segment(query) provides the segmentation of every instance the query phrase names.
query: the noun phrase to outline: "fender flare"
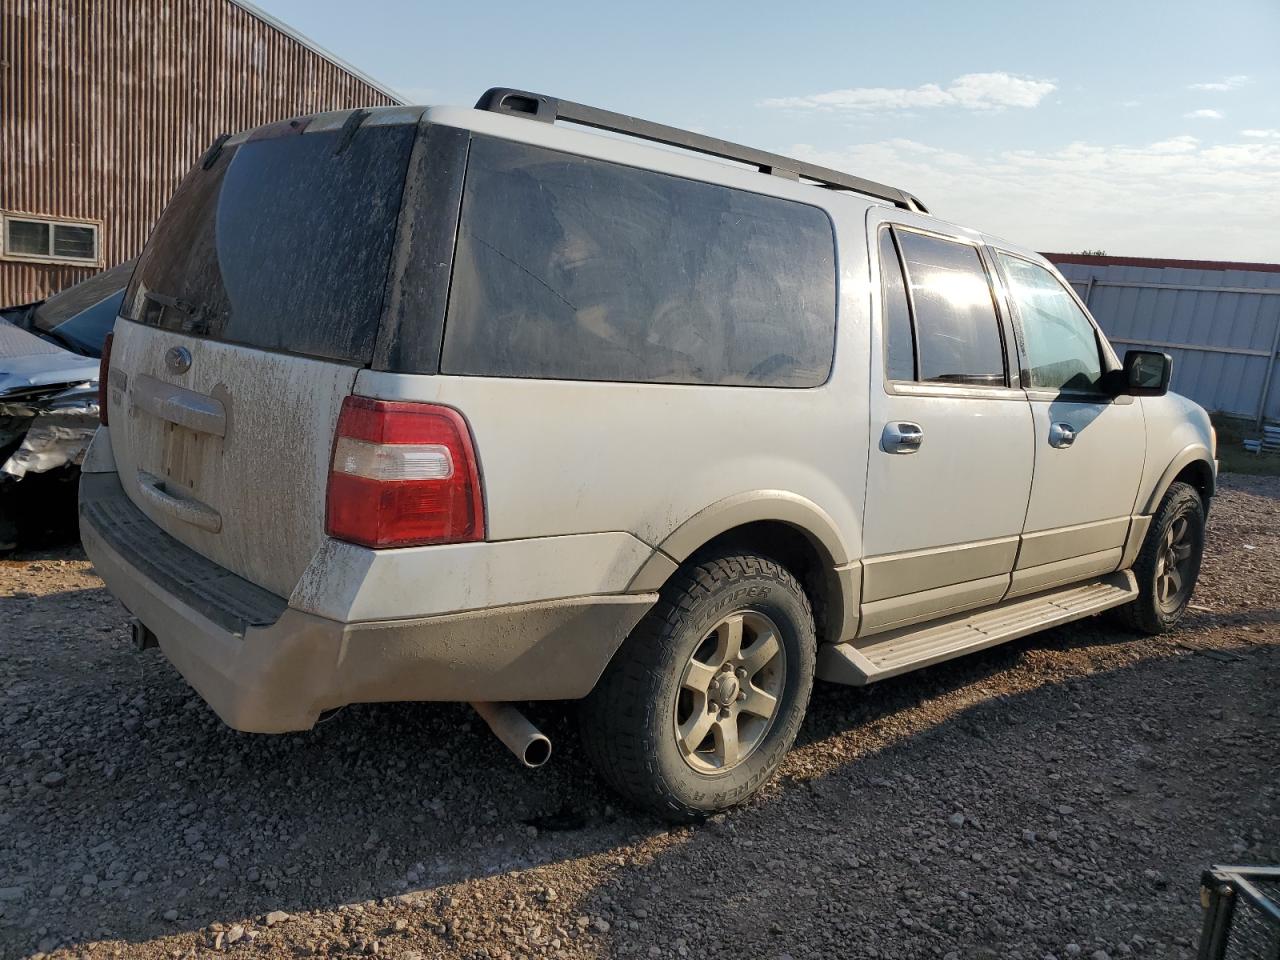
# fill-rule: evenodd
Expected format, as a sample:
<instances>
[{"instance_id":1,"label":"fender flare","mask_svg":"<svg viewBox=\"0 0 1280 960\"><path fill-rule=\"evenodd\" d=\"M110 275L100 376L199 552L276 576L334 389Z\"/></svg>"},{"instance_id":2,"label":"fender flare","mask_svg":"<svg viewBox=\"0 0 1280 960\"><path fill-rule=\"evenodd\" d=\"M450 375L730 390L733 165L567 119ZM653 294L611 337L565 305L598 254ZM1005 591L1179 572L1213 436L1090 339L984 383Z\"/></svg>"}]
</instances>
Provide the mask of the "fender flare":
<instances>
[{"instance_id":1,"label":"fender flare","mask_svg":"<svg viewBox=\"0 0 1280 960\"><path fill-rule=\"evenodd\" d=\"M682 523L659 544L658 548L678 562L682 562L709 540L738 526L759 521L779 521L787 524L806 534L834 566L850 563L850 554L831 517L815 503L794 493L778 490L760 490L736 494L706 507Z\"/></svg>"},{"instance_id":2,"label":"fender flare","mask_svg":"<svg viewBox=\"0 0 1280 960\"><path fill-rule=\"evenodd\" d=\"M678 567L704 544L733 529L753 522L770 521L786 524L806 537L820 557L827 581L828 635L820 639L829 641L847 638L856 632L861 579L859 562L854 559L834 520L821 507L804 497L783 490L755 490L733 495L708 506L683 522L659 543L654 553L628 585L629 592L658 590Z\"/></svg>"},{"instance_id":3,"label":"fender flare","mask_svg":"<svg viewBox=\"0 0 1280 960\"><path fill-rule=\"evenodd\" d=\"M1203 462L1208 469L1209 481L1208 495L1212 496L1216 488L1216 471L1213 457L1209 449L1201 443L1193 443L1186 446L1174 456L1159 478L1139 512L1146 515L1154 513L1178 474L1189 465L1198 461Z\"/></svg>"}]
</instances>

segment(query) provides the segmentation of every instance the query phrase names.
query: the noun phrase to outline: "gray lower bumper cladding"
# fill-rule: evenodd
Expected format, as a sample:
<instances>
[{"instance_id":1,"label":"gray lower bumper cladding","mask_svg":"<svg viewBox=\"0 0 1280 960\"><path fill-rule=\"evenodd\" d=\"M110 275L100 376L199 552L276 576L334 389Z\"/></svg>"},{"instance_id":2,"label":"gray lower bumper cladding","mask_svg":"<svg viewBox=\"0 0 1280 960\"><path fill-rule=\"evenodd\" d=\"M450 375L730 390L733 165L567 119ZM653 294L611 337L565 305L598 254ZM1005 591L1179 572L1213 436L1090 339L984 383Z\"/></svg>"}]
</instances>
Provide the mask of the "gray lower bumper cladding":
<instances>
[{"instance_id":1,"label":"gray lower bumper cladding","mask_svg":"<svg viewBox=\"0 0 1280 960\"><path fill-rule=\"evenodd\" d=\"M80 520L84 548L108 587L155 636L163 653L230 727L250 732L280 732L309 729L323 711L351 703L395 701L511 701L579 698L588 694L623 639L658 598L655 593L566 598L405 620L342 623L289 608L282 598L262 598L260 589L214 566L151 524L126 497L115 474L87 474L82 478Z\"/></svg>"}]
</instances>

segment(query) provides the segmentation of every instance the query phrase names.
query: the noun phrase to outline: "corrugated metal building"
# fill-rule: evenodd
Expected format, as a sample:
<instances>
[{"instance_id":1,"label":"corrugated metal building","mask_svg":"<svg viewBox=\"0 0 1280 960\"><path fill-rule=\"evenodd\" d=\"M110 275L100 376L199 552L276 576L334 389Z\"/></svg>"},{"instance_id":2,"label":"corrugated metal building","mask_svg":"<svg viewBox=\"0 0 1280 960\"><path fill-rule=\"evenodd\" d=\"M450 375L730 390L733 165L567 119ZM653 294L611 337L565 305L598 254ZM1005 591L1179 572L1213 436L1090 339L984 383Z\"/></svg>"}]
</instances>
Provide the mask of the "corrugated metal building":
<instances>
[{"instance_id":1,"label":"corrugated metal building","mask_svg":"<svg viewBox=\"0 0 1280 960\"><path fill-rule=\"evenodd\" d=\"M400 103L397 95L242 0L0 0L4 15L0 23L0 307L37 300L138 253L154 221L184 173L218 134L322 110Z\"/></svg>"},{"instance_id":2,"label":"corrugated metal building","mask_svg":"<svg viewBox=\"0 0 1280 960\"><path fill-rule=\"evenodd\" d=\"M1196 401L1208 410L1255 419L1280 419L1280 387L1276 383L1276 361L1280 340L1280 264L1158 259L1047 253L1046 257L1053 262L1080 294L1119 353L1137 346L1167 351L1174 359L1172 388Z\"/></svg>"}]
</instances>

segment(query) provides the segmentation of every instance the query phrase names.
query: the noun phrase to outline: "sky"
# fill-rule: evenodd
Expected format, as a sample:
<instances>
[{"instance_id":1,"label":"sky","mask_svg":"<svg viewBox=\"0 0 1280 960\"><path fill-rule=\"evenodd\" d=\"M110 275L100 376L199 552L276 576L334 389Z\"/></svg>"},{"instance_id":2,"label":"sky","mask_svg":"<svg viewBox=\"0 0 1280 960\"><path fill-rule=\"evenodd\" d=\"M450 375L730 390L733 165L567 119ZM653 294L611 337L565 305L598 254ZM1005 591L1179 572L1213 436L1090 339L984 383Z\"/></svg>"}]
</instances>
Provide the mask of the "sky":
<instances>
[{"instance_id":1,"label":"sky","mask_svg":"<svg viewBox=\"0 0 1280 960\"><path fill-rule=\"evenodd\" d=\"M798 157L901 187L919 196L934 214L1043 251L1103 250L1112 255L1280 262L1280 0L1074 0L1049 4L1032 0L777 3L659 2L612 4L591 0L443 4L400 0L255 0L259 6L415 103L472 104L488 86L514 87L574 100Z\"/></svg>"}]
</instances>

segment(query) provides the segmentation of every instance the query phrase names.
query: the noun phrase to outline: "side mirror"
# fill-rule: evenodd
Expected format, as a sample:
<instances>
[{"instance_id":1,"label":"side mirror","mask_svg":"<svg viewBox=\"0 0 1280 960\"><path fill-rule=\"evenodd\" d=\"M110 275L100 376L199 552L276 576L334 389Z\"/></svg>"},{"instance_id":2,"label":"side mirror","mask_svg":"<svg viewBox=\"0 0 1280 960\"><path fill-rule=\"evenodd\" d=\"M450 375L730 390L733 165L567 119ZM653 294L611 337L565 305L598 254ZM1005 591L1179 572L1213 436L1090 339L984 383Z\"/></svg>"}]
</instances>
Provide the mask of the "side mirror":
<instances>
[{"instance_id":1,"label":"side mirror","mask_svg":"<svg viewBox=\"0 0 1280 960\"><path fill-rule=\"evenodd\" d=\"M1124 357L1120 392L1134 396L1162 396L1168 392L1172 369L1172 359L1168 354L1156 351L1136 350L1128 350Z\"/></svg>"}]
</instances>

